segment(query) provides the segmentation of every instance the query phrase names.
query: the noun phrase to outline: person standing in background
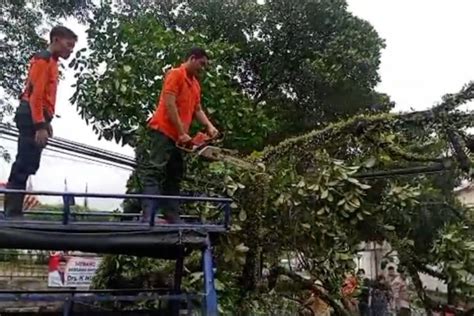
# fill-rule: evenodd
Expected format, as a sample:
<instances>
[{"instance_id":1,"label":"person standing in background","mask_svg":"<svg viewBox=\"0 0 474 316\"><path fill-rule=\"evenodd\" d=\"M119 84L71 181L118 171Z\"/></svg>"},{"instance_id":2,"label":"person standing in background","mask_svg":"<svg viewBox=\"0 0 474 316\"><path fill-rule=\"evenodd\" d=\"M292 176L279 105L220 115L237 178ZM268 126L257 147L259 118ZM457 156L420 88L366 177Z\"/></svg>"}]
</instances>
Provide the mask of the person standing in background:
<instances>
[{"instance_id":1,"label":"person standing in background","mask_svg":"<svg viewBox=\"0 0 474 316\"><path fill-rule=\"evenodd\" d=\"M359 314L362 316L370 316L369 301L370 281L365 275L365 270L360 268L357 272L358 284L360 284L360 293L358 296L358 304Z\"/></svg>"},{"instance_id":2,"label":"person standing in background","mask_svg":"<svg viewBox=\"0 0 474 316\"><path fill-rule=\"evenodd\" d=\"M376 280L373 284L371 288L370 295L370 304L371 316L388 316L389 314L388 307L389 309L389 304L391 297L391 289L384 276L385 275L379 275Z\"/></svg>"},{"instance_id":3,"label":"person standing in background","mask_svg":"<svg viewBox=\"0 0 474 316\"><path fill-rule=\"evenodd\" d=\"M398 275L392 283L393 300L395 311L398 316L411 316L410 301L408 290L407 277L404 269L400 268L398 270Z\"/></svg>"}]
</instances>

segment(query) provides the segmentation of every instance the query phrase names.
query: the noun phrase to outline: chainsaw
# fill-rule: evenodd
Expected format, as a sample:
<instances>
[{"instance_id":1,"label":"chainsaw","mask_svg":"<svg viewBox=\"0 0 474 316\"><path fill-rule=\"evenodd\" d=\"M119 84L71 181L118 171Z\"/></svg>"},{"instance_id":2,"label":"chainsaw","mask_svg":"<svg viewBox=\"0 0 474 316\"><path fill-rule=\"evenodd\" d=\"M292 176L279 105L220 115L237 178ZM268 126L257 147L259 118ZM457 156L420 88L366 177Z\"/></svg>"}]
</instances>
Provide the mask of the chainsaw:
<instances>
[{"instance_id":1,"label":"chainsaw","mask_svg":"<svg viewBox=\"0 0 474 316\"><path fill-rule=\"evenodd\" d=\"M214 145L223 141L223 136L211 137L205 133L199 131L190 141L186 143L176 144L177 148L184 151L188 153L194 154L201 157L211 161L221 161L229 163L241 168L250 170L251 169L255 169L254 165L244 160L237 158L236 156L238 152L235 150L231 150L213 146Z\"/></svg>"}]
</instances>

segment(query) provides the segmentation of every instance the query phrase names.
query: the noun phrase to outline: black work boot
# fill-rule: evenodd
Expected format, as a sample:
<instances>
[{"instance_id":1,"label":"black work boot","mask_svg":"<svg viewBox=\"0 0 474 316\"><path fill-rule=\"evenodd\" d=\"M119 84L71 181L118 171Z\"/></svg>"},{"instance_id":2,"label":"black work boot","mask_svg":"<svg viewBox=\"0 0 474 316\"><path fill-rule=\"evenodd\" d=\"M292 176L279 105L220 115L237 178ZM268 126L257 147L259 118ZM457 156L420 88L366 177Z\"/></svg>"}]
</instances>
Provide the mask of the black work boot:
<instances>
[{"instance_id":1,"label":"black work boot","mask_svg":"<svg viewBox=\"0 0 474 316\"><path fill-rule=\"evenodd\" d=\"M24 194L14 193L6 193L4 202L5 216L6 218L19 219L23 217L23 210Z\"/></svg>"},{"instance_id":2,"label":"black work boot","mask_svg":"<svg viewBox=\"0 0 474 316\"><path fill-rule=\"evenodd\" d=\"M143 199L141 205L142 203L142 214L141 221L144 222L149 222L154 210L156 215L157 208L158 204L156 199ZM158 187L154 186L145 186L143 190L143 194L146 195L157 195L159 191Z\"/></svg>"},{"instance_id":3,"label":"black work boot","mask_svg":"<svg viewBox=\"0 0 474 316\"><path fill-rule=\"evenodd\" d=\"M163 216L166 221L171 224L182 224L185 222L180 218L179 213L179 212L175 210L168 210L163 212Z\"/></svg>"},{"instance_id":4,"label":"black work boot","mask_svg":"<svg viewBox=\"0 0 474 316\"><path fill-rule=\"evenodd\" d=\"M149 200L150 199L146 199L142 201L142 211L141 222L150 222L150 219L153 212L153 201Z\"/></svg>"}]
</instances>

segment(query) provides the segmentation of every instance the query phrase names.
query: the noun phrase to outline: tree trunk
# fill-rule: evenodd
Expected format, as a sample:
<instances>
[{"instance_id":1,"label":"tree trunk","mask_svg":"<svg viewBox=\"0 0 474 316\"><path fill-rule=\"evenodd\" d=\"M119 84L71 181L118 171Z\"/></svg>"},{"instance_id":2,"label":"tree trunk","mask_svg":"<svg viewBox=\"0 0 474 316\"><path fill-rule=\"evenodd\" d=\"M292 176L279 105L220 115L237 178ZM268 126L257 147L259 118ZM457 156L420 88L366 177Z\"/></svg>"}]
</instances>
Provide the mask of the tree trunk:
<instances>
[{"instance_id":1,"label":"tree trunk","mask_svg":"<svg viewBox=\"0 0 474 316\"><path fill-rule=\"evenodd\" d=\"M449 282L447 284L447 301L448 305L455 305L456 299L455 286L454 288L453 283Z\"/></svg>"},{"instance_id":2,"label":"tree trunk","mask_svg":"<svg viewBox=\"0 0 474 316\"><path fill-rule=\"evenodd\" d=\"M432 316L432 310L434 306L434 304L430 297L429 298L425 291L421 280L419 276L418 271L415 266L411 264L408 264L404 266L408 266L408 271L414 283L416 290L417 294L422 302L425 309L426 313L427 316Z\"/></svg>"},{"instance_id":3,"label":"tree trunk","mask_svg":"<svg viewBox=\"0 0 474 316\"><path fill-rule=\"evenodd\" d=\"M240 298L241 302L245 302L255 291L257 288L259 265L259 261L262 251L261 229L262 225L261 211L265 207L265 191L267 179L263 173L255 176L256 178L255 185L247 187L244 191L241 206L243 210L245 210L247 217L242 226L245 238L244 243L249 249L246 254L246 260L242 272L240 280L241 297Z\"/></svg>"}]
</instances>

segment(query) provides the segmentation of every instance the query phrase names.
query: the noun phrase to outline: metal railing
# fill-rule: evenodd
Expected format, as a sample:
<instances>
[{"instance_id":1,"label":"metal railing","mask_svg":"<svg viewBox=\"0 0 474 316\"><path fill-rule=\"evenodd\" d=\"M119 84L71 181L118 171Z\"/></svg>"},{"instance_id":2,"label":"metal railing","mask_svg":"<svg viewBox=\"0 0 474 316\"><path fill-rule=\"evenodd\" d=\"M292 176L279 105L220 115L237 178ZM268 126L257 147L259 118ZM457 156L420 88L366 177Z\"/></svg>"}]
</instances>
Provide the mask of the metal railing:
<instances>
[{"instance_id":1,"label":"metal railing","mask_svg":"<svg viewBox=\"0 0 474 316\"><path fill-rule=\"evenodd\" d=\"M43 196L63 196L63 209L62 213L55 213L54 215L62 214L62 223L67 226L71 221L79 216L99 216L121 218L137 217L137 214L128 214L108 212L75 212L71 211L71 207L74 197L102 198L107 199L154 199L159 201L178 201L183 203L204 202L219 204L223 205L224 218L222 224L213 224L210 226L221 226L227 230L230 224L231 208L232 199L228 198L218 197L188 196L155 195L139 194L119 194L97 193L64 192L50 191L35 191L8 189L0 189L0 194L19 194ZM148 223L151 228L155 225L156 210L153 210ZM165 224L168 225L176 225L188 227L204 227L210 225L192 224ZM42 215L47 215L48 211L36 211L32 214Z\"/></svg>"}]
</instances>

